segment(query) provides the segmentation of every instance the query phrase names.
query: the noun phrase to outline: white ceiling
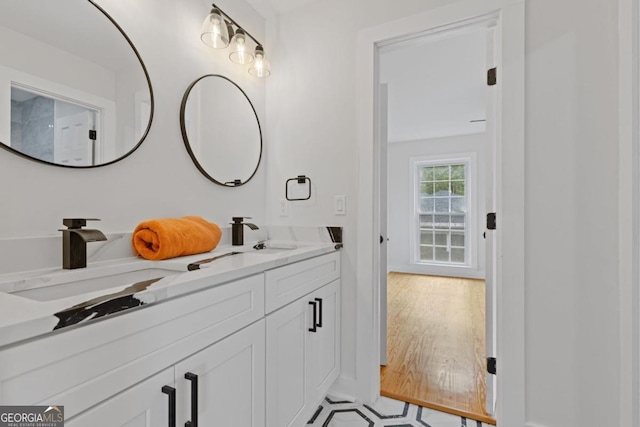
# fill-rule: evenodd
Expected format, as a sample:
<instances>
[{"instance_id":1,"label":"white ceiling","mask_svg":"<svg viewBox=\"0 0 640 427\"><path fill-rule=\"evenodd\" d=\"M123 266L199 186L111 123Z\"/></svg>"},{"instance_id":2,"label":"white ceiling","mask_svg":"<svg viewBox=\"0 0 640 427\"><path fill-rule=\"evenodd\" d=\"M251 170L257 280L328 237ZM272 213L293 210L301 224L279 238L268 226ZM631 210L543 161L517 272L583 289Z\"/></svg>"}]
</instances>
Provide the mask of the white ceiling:
<instances>
[{"instance_id":1,"label":"white ceiling","mask_svg":"<svg viewBox=\"0 0 640 427\"><path fill-rule=\"evenodd\" d=\"M277 14L284 14L307 5L317 2L322 0L248 0L258 11L264 15L263 9L265 5L270 9Z\"/></svg>"},{"instance_id":2,"label":"white ceiling","mask_svg":"<svg viewBox=\"0 0 640 427\"><path fill-rule=\"evenodd\" d=\"M380 58L380 82L388 84L389 106L388 138L390 142L407 141L481 132L485 131L485 123L470 123L471 120L485 119L487 94L486 77L486 30L479 29L472 31L447 37L415 39L398 44L382 48Z\"/></svg>"}]
</instances>

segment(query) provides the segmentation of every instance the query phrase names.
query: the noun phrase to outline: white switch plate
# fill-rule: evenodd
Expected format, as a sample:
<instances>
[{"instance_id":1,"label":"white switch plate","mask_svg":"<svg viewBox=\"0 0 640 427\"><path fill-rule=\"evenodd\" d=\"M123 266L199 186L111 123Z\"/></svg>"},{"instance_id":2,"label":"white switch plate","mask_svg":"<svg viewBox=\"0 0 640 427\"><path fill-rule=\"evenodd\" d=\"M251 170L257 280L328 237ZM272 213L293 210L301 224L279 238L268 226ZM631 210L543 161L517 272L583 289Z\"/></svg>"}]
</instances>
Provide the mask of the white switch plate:
<instances>
[{"instance_id":1,"label":"white switch plate","mask_svg":"<svg viewBox=\"0 0 640 427\"><path fill-rule=\"evenodd\" d=\"M334 214L337 215L346 215L346 196L342 195L338 196L334 196Z\"/></svg>"},{"instance_id":2,"label":"white switch plate","mask_svg":"<svg viewBox=\"0 0 640 427\"><path fill-rule=\"evenodd\" d=\"M281 217L285 217L289 216L289 204L287 200L285 199L281 199L280 202L280 215Z\"/></svg>"}]
</instances>

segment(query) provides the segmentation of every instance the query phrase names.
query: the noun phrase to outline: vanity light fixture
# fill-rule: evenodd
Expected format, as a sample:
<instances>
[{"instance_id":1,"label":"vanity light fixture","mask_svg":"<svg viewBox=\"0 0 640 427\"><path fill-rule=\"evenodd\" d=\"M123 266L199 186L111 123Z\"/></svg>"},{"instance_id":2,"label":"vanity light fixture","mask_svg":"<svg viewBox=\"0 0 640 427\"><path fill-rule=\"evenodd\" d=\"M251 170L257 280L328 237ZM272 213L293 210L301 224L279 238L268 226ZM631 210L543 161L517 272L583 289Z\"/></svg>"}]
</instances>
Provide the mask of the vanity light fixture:
<instances>
[{"instance_id":1,"label":"vanity light fixture","mask_svg":"<svg viewBox=\"0 0 640 427\"><path fill-rule=\"evenodd\" d=\"M261 43L245 30L217 6L213 3L210 14L204 20L201 31L201 40L208 46L218 49L230 48L229 58L232 62L243 65L250 64L249 73L254 76L259 77L268 77L271 73L269 62L265 59L264 49ZM248 44L249 39L255 43L255 52L252 54L252 48Z\"/></svg>"}]
</instances>

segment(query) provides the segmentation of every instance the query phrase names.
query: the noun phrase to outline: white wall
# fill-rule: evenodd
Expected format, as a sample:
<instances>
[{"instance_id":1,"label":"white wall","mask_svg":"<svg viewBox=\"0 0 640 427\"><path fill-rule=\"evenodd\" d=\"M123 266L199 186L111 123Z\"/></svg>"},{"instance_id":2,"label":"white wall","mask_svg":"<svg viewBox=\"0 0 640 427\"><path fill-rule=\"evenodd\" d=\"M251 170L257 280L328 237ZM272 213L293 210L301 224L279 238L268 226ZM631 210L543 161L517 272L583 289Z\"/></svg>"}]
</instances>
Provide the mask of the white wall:
<instances>
[{"instance_id":1,"label":"white wall","mask_svg":"<svg viewBox=\"0 0 640 427\"><path fill-rule=\"evenodd\" d=\"M618 323L618 241L617 237L618 183L618 141L617 2L590 1L544 2L528 3L527 74L527 101L526 202L529 216L526 225L527 298L526 306L527 338L527 407L531 419L548 425L617 425L619 340ZM606 207L606 214L593 206ZM602 361L610 361L610 365L602 366ZM561 405L563 401L571 403L569 407Z\"/></svg>"},{"instance_id":2,"label":"white wall","mask_svg":"<svg viewBox=\"0 0 640 427\"><path fill-rule=\"evenodd\" d=\"M388 149L388 270L393 271L463 277L484 278L484 268L485 260L484 241L481 236L484 229L484 220L486 200L485 195L486 153L485 134L474 134L417 141L399 142L389 143ZM466 237L466 242L470 242L476 254L472 267L447 267L417 264L413 262L414 253L411 244L410 234L414 232L414 223L409 220L414 208L413 170L409 166L411 157L426 156L456 156L471 153L475 154L475 176L467 181L467 194L473 194L475 202L470 210L475 220Z\"/></svg>"},{"instance_id":3,"label":"white wall","mask_svg":"<svg viewBox=\"0 0 640 427\"><path fill-rule=\"evenodd\" d=\"M63 217L73 216L103 219L95 227L107 232L132 231L140 221L151 218L190 215L200 215L224 226L234 216L251 216L257 224L265 224L265 167L264 162L252 181L239 188L221 187L207 180L194 166L184 146L180 132L179 111L182 96L189 84L203 74L218 73L229 77L242 87L252 100L260 118L264 122L264 81L251 77L244 68L228 61L226 51L213 51L200 41L199 32L202 21L210 9L210 3L202 0L167 1L141 0L134 2L123 2L116 0L99 0L99 4L118 22L136 46L148 69L155 94L155 116L148 138L131 156L115 164L94 169L74 170L35 163L0 149L0 199L2 203L0 238L57 235ZM264 20L244 2L227 0L219 4L259 39L264 36Z\"/></svg>"},{"instance_id":4,"label":"white wall","mask_svg":"<svg viewBox=\"0 0 640 427\"><path fill-rule=\"evenodd\" d=\"M541 426L618 425L619 378L618 279L618 197L617 2L596 0L529 0L526 7L526 146L526 271L526 419ZM272 223L318 224L333 223L346 226L343 272L343 367L345 376L355 378L355 320L356 304L355 283L356 183L358 160L356 153L356 39L358 30L451 2L442 0L352 1L326 0L291 12L270 21L268 45L274 72L267 85L269 154L267 216ZM315 180L317 199L313 206L292 206L290 218L279 218L279 203L286 178L305 172ZM347 194L348 216L336 218L332 212L334 194Z\"/></svg>"},{"instance_id":5,"label":"white wall","mask_svg":"<svg viewBox=\"0 0 640 427\"><path fill-rule=\"evenodd\" d=\"M267 215L269 224L334 225L344 227L342 265L343 286L342 291L342 344L343 354L341 383L353 387L356 375L356 297L355 288L357 250L356 245L357 199L356 94L356 36L360 29L422 10L432 6L447 4L448 0L405 0L393 2L358 0L347 2L336 0L324 0L267 21L268 50L273 72L267 83L267 137L269 144L267 155L268 162ZM286 179L303 173L312 178L314 196L311 202L291 202L288 217L280 217L280 200L284 198L284 184ZM333 215L333 199L335 195L346 195L347 216Z\"/></svg>"}]
</instances>

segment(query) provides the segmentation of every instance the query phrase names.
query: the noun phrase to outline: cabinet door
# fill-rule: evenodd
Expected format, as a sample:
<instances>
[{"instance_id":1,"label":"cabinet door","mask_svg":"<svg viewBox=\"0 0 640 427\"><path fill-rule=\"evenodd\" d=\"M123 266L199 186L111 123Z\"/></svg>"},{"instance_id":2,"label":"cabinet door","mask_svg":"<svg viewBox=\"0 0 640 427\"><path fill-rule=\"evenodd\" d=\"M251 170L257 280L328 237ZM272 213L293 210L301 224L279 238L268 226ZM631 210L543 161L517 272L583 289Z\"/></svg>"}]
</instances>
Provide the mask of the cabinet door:
<instances>
[{"instance_id":1,"label":"cabinet door","mask_svg":"<svg viewBox=\"0 0 640 427\"><path fill-rule=\"evenodd\" d=\"M306 373L307 346L309 330L312 326L310 314L312 309L307 296L294 302L267 316L266 324L267 334L267 385L268 389L267 398L267 427L278 427L301 426L307 422L306 415Z\"/></svg>"},{"instance_id":2,"label":"cabinet door","mask_svg":"<svg viewBox=\"0 0 640 427\"><path fill-rule=\"evenodd\" d=\"M336 280L313 293L309 299L317 303L317 332L309 334L307 375L308 381L308 400L311 404L323 398L340 373L340 280Z\"/></svg>"},{"instance_id":3,"label":"cabinet door","mask_svg":"<svg viewBox=\"0 0 640 427\"><path fill-rule=\"evenodd\" d=\"M192 414L193 376L197 376L197 399L198 426L264 427L265 399L265 321L261 320L186 359L175 366L175 371L179 405L179 425L184 425L188 421L194 421ZM184 374L190 374L191 380L186 379Z\"/></svg>"},{"instance_id":4,"label":"cabinet door","mask_svg":"<svg viewBox=\"0 0 640 427\"><path fill-rule=\"evenodd\" d=\"M65 422L66 427L169 427L169 395L163 392L163 386L174 386L174 368L168 368L110 399Z\"/></svg>"}]
</instances>

